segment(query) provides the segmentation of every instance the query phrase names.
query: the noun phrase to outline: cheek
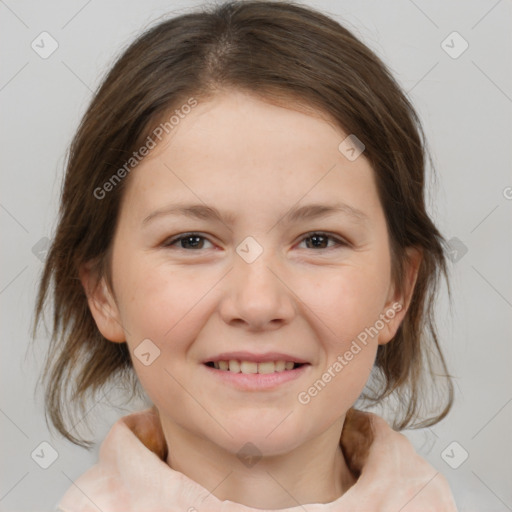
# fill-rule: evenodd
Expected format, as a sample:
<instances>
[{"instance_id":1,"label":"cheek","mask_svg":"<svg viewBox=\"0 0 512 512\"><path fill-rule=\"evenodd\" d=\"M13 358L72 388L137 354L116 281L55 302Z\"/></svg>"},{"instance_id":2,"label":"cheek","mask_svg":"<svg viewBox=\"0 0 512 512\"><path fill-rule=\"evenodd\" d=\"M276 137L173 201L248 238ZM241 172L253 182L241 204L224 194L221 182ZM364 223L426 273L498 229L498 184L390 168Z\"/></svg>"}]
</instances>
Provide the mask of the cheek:
<instances>
[{"instance_id":1,"label":"cheek","mask_svg":"<svg viewBox=\"0 0 512 512\"><path fill-rule=\"evenodd\" d=\"M319 374L316 375L305 389L301 390L297 397L298 402L308 416L316 418L323 418L326 424L330 424L352 407L360 396L365 387L371 372L375 358L376 350L375 346L358 347L359 352L350 350L350 344L346 351L338 350ZM350 361L347 356L350 352Z\"/></svg>"},{"instance_id":2,"label":"cheek","mask_svg":"<svg viewBox=\"0 0 512 512\"><path fill-rule=\"evenodd\" d=\"M118 288L122 297L121 312L121 319L127 331L127 340L130 350L135 371L144 389L153 402L158 403L170 399L180 400L181 387L174 382L169 373L174 374L174 361L181 361L186 355L192 340L196 338L202 325L198 313L204 314L204 298L215 283L214 279L185 268L177 270L148 260L132 258L119 261L118 272L119 277ZM144 363L141 354L150 353L149 357Z\"/></svg>"},{"instance_id":3,"label":"cheek","mask_svg":"<svg viewBox=\"0 0 512 512\"><path fill-rule=\"evenodd\" d=\"M304 309L309 319L309 325L315 328L314 336L322 342L323 350L318 369L308 388L302 389L297 399L313 416L323 417L329 410L327 422L333 421L352 407L365 387L373 367L378 346L377 337L369 328L375 325L382 308L382 284L368 269L347 268L339 269L328 278L318 283L309 292L304 300L308 307ZM303 289L306 294L307 287L306 282Z\"/></svg>"},{"instance_id":4,"label":"cheek","mask_svg":"<svg viewBox=\"0 0 512 512\"><path fill-rule=\"evenodd\" d=\"M118 271L120 276L118 286L122 298L121 313L123 322L126 327L133 342L140 337L154 338L162 341L177 331L183 331L188 316L193 316L194 309L212 286L214 282L204 275L186 268L175 270L166 265L143 259L132 258L119 263Z\"/></svg>"},{"instance_id":5,"label":"cheek","mask_svg":"<svg viewBox=\"0 0 512 512\"><path fill-rule=\"evenodd\" d=\"M325 273L321 278L314 278L305 275L297 294L318 317L316 324L323 327L328 333L327 339L333 339L332 344L336 345L348 343L367 327L374 324L382 310L387 292L387 281L385 273L379 269L374 269L367 265L353 266L348 265ZM315 286L311 287L311 282L315 282Z\"/></svg>"}]
</instances>

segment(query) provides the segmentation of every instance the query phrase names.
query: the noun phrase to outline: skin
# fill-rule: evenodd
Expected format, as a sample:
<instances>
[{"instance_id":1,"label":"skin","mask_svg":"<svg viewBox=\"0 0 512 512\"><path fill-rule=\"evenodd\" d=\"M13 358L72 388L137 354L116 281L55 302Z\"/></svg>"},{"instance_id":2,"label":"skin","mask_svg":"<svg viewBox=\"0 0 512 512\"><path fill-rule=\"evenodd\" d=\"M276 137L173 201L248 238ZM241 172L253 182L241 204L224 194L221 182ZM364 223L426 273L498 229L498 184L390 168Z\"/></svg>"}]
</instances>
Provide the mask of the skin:
<instances>
[{"instance_id":1,"label":"skin","mask_svg":"<svg viewBox=\"0 0 512 512\"><path fill-rule=\"evenodd\" d=\"M406 312L417 275L420 254L412 249L403 292L396 290L391 281L390 249L385 216L378 198L372 167L363 155L351 162L337 148L346 135L327 115L274 105L242 92L230 90L198 104L162 142L130 174L113 243L113 291L101 279L99 287L86 264L80 275L98 328L109 341L128 343L136 373L145 391L159 411L169 451L168 464L205 487L218 498L258 508L281 508L334 501L355 483L338 443L346 414L364 389L379 346L392 340ZM280 351L298 356L312 363L300 378L268 391L241 391L220 381L204 368L202 361L221 352L237 350L255 352ZM297 401L298 394L308 389L350 346L353 340L397 303L404 306L307 405ZM341 212L322 217L284 222L285 213L295 207L341 201L363 212L367 219L363 222ZM234 217L223 222L159 214L144 224L145 217L178 202L206 204ZM132 354L141 341L148 338L160 349L160 356L147 367ZM248 264L235 250L248 235L254 238L264 251L254 262ZM262 457L254 466L245 466L236 455L247 441L255 445ZM196 231L202 238L164 245L172 236ZM319 249L309 237L318 230L336 238L320 239ZM347 242L339 246L334 239Z\"/></svg>"}]
</instances>

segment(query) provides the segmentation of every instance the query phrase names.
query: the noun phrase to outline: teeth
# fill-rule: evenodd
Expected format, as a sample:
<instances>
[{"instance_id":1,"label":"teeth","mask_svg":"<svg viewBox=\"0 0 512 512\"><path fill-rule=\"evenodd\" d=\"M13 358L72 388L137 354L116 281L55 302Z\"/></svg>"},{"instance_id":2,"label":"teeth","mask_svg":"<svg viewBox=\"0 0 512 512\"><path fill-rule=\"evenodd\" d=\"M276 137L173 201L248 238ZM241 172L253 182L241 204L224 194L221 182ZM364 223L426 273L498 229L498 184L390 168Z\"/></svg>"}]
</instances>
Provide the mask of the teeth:
<instances>
[{"instance_id":1,"label":"teeth","mask_svg":"<svg viewBox=\"0 0 512 512\"><path fill-rule=\"evenodd\" d=\"M286 365L285 361L277 361L275 364L275 371L282 371L284 370Z\"/></svg>"},{"instance_id":2,"label":"teeth","mask_svg":"<svg viewBox=\"0 0 512 512\"><path fill-rule=\"evenodd\" d=\"M258 372L258 363L254 362L245 361L241 361L240 365L241 373L248 374L254 374Z\"/></svg>"},{"instance_id":3,"label":"teeth","mask_svg":"<svg viewBox=\"0 0 512 512\"><path fill-rule=\"evenodd\" d=\"M229 363L229 371L236 372L234 373L239 373L241 369L241 366L239 361L235 360L230 360Z\"/></svg>"},{"instance_id":4,"label":"teeth","mask_svg":"<svg viewBox=\"0 0 512 512\"><path fill-rule=\"evenodd\" d=\"M230 371L236 373L253 374L257 373L262 374L268 374L276 372L281 372L285 370L292 370L295 363L291 361L271 361L258 363L249 361L228 360L230 361L214 361L214 368L226 371Z\"/></svg>"},{"instance_id":5,"label":"teeth","mask_svg":"<svg viewBox=\"0 0 512 512\"><path fill-rule=\"evenodd\" d=\"M265 374L274 373L275 369L275 363L271 361L267 362L258 363L258 373L263 374Z\"/></svg>"}]
</instances>

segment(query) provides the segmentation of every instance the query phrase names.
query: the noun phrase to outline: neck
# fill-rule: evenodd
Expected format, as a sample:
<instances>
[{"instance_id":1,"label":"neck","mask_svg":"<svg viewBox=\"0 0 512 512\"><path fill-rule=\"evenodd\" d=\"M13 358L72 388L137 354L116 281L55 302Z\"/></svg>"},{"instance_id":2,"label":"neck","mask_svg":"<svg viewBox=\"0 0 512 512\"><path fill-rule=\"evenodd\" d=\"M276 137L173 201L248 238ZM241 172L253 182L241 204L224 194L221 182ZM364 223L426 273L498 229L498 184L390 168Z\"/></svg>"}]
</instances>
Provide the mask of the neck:
<instances>
[{"instance_id":1,"label":"neck","mask_svg":"<svg viewBox=\"0 0 512 512\"><path fill-rule=\"evenodd\" d=\"M163 431L169 448L167 462L171 468L182 473L208 490L221 501L228 500L253 508L274 509L286 508L311 503L329 503L343 495L356 481L349 469L339 443L344 417L336 421L322 435L296 447L292 452L268 456L244 457L242 464L240 455L226 450L207 439L200 437L161 417Z\"/></svg>"}]
</instances>

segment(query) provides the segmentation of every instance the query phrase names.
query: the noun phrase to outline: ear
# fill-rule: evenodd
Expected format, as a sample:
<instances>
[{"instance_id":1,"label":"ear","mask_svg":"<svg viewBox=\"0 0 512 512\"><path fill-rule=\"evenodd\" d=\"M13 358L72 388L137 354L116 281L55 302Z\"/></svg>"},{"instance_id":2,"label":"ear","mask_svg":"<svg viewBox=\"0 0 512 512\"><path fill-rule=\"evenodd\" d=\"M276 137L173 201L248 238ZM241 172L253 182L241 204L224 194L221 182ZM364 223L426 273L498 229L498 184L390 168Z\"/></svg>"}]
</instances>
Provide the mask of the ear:
<instances>
[{"instance_id":1,"label":"ear","mask_svg":"<svg viewBox=\"0 0 512 512\"><path fill-rule=\"evenodd\" d=\"M397 290L393 282L388 297L380 318L385 327L380 330L378 338L379 346L388 343L395 335L406 314L410 304L415 286L422 258L422 250L413 246L406 248L406 260L404 269L403 290Z\"/></svg>"},{"instance_id":2,"label":"ear","mask_svg":"<svg viewBox=\"0 0 512 512\"><path fill-rule=\"evenodd\" d=\"M121 322L119 310L114 298L107 285L105 278L97 279L96 273L92 271L91 266L88 262L80 268L79 276L87 297L89 308L99 330L104 337L113 342L121 343L126 341L126 337Z\"/></svg>"}]
</instances>

